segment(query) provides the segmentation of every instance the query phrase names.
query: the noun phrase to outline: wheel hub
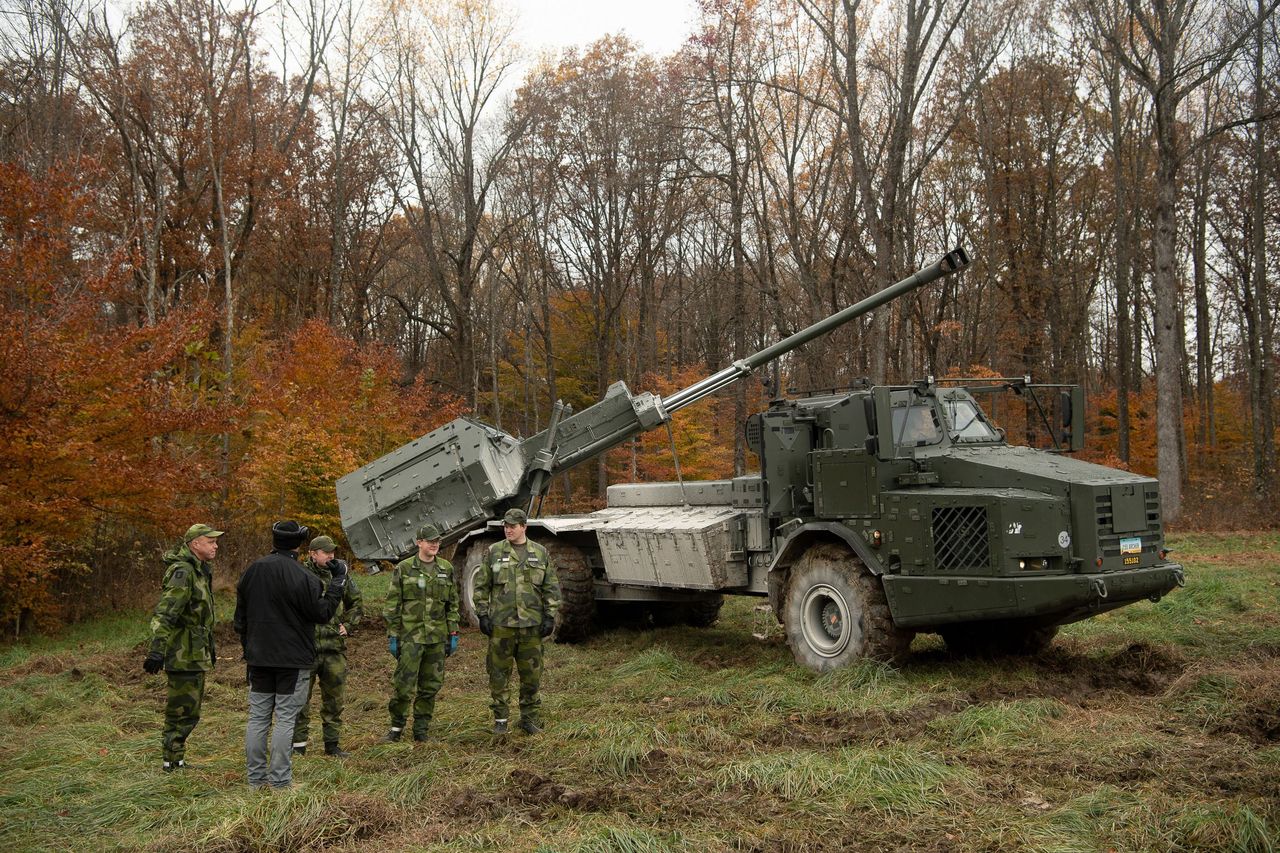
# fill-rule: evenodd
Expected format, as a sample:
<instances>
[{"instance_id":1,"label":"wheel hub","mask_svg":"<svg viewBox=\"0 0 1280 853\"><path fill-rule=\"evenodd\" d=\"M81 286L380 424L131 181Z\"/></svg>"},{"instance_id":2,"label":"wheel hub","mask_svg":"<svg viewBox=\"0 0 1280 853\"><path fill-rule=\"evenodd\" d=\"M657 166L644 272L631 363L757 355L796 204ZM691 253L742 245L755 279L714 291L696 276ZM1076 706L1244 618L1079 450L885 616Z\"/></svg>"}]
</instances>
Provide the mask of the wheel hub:
<instances>
[{"instance_id":1,"label":"wheel hub","mask_svg":"<svg viewBox=\"0 0 1280 853\"><path fill-rule=\"evenodd\" d=\"M852 610L843 593L829 584L821 583L813 586L805 592L801 607L801 631L807 645L818 655L829 658L840 656L849 646L851 638L846 630L846 621Z\"/></svg>"}]
</instances>

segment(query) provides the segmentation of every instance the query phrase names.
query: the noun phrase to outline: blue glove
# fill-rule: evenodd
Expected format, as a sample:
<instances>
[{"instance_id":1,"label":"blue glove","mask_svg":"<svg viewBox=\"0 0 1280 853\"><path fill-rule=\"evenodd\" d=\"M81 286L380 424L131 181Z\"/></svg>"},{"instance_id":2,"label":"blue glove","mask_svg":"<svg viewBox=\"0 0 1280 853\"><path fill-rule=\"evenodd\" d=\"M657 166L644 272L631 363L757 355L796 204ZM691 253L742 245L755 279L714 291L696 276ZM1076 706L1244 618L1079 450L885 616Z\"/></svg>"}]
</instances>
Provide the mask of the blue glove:
<instances>
[{"instance_id":1,"label":"blue glove","mask_svg":"<svg viewBox=\"0 0 1280 853\"><path fill-rule=\"evenodd\" d=\"M458 647L459 637L457 632L452 632L449 636L445 648L445 656L450 657L456 652Z\"/></svg>"},{"instance_id":2,"label":"blue glove","mask_svg":"<svg viewBox=\"0 0 1280 853\"><path fill-rule=\"evenodd\" d=\"M398 644L398 637L394 636L388 636L388 647L390 654L394 657L398 658L399 645Z\"/></svg>"}]
</instances>

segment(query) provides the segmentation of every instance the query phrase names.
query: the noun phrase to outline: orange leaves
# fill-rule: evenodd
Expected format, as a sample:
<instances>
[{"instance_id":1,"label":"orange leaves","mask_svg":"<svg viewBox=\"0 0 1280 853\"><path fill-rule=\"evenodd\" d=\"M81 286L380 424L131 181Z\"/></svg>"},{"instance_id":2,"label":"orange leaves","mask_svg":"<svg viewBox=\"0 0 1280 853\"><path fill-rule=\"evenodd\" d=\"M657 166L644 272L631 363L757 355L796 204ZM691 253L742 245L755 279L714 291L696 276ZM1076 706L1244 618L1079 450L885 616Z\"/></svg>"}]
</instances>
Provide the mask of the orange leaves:
<instances>
[{"instance_id":1,"label":"orange leaves","mask_svg":"<svg viewBox=\"0 0 1280 853\"><path fill-rule=\"evenodd\" d=\"M380 347L357 348L322 321L310 321L280 343L260 347L248 368L250 388L249 414L241 426L238 460L231 485L231 499L241 524L263 528L275 519L288 516L337 538L341 536L334 485L339 477L461 414L460 401L433 388L423 377L407 387L395 382L399 369L394 352Z\"/></svg>"},{"instance_id":2,"label":"orange leaves","mask_svg":"<svg viewBox=\"0 0 1280 853\"><path fill-rule=\"evenodd\" d=\"M160 522L200 485L168 441L172 432L213 426L209 409L189 401L172 379L184 360L184 342L205 337L209 329L201 311L176 312L157 326L141 327L117 321L111 295L117 292L124 271L114 255L81 253L71 240L82 217L93 214L87 200L73 192L70 172L36 176L10 165L0 165L0 295L7 310L0 314L0 488L7 496L0 508L0 619L47 618L58 578L85 568L82 552L96 536L109 536L121 520L145 529Z\"/></svg>"}]
</instances>

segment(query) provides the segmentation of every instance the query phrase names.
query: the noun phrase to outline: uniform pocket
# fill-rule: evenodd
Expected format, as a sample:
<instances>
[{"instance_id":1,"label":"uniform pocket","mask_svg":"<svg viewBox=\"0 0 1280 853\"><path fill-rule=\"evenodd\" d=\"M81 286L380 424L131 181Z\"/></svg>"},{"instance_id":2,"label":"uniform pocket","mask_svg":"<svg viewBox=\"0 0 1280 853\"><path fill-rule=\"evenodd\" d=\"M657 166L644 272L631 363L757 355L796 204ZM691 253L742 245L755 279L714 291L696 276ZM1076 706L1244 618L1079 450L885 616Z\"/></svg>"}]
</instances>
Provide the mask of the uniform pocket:
<instances>
[{"instance_id":1,"label":"uniform pocket","mask_svg":"<svg viewBox=\"0 0 1280 853\"><path fill-rule=\"evenodd\" d=\"M531 583L535 588L540 586L544 583L546 575L545 569L541 568L535 568L530 570L528 576Z\"/></svg>"}]
</instances>

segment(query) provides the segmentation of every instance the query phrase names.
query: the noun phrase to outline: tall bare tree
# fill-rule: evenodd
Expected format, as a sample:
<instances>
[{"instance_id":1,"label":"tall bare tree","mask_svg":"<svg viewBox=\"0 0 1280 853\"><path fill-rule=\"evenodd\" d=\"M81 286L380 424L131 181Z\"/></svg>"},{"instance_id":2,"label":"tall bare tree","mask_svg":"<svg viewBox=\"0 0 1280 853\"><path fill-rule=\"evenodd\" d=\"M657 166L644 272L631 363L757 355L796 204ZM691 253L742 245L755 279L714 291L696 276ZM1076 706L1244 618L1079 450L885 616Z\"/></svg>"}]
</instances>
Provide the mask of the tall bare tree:
<instances>
[{"instance_id":1,"label":"tall bare tree","mask_svg":"<svg viewBox=\"0 0 1280 853\"><path fill-rule=\"evenodd\" d=\"M386 121L400 148L405 175L398 198L432 285L433 297L446 307L447 322L433 324L450 341L455 369L454 388L475 405L479 395L480 379L476 349L477 311L476 292L509 226L491 206L493 187L524 128L502 120L500 96L514 72L516 57L512 23L493 3L457 0L439 5L409 3L393 6L386 23L390 31L386 54L380 64L379 82L383 89Z\"/></svg>"},{"instance_id":2,"label":"tall bare tree","mask_svg":"<svg viewBox=\"0 0 1280 853\"><path fill-rule=\"evenodd\" d=\"M1011 29L1015 4L996 2L986 4L971 0L907 0L874 10L863 0L798 0L820 31L831 66L839 100L830 106L844 125L842 141L855 181L861 215L875 253L871 290L879 290L891 284L905 265L904 246L910 225L903 214L921 175L951 133L962 110L940 114L936 123L924 127L918 122L923 107L948 70L946 81L952 104L964 105L1004 48ZM886 377L891 310L874 312L871 377L880 382Z\"/></svg>"},{"instance_id":3,"label":"tall bare tree","mask_svg":"<svg viewBox=\"0 0 1280 853\"><path fill-rule=\"evenodd\" d=\"M1241 51L1265 19L1280 5L1276 0L1262 0L1255 14L1238 6L1203 0L1126 0L1116 5L1107 0L1082 0L1098 34L1134 81L1145 89L1152 104L1156 155L1153 254L1158 461L1163 517L1176 523L1182 512L1183 478L1182 378L1185 355L1181 347L1183 317L1176 252L1180 170L1191 148L1205 137L1190 140L1178 114L1189 96L1241 57ZM1254 115L1239 120L1247 124L1258 119Z\"/></svg>"}]
</instances>

